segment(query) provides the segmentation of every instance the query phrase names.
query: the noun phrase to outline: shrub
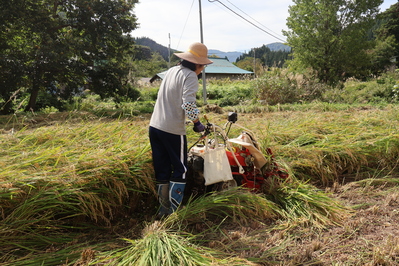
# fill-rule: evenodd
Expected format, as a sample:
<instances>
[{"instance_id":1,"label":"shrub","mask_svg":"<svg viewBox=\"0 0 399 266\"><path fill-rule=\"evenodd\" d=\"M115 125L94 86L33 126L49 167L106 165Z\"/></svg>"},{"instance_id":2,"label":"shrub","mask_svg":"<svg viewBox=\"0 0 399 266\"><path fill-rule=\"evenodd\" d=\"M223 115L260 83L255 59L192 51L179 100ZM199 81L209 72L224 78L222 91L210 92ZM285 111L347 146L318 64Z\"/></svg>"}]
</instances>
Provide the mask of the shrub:
<instances>
[{"instance_id":1,"label":"shrub","mask_svg":"<svg viewBox=\"0 0 399 266\"><path fill-rule=\"evenodd\" d=\"M251 101L253 98L253 88L251 87L251 83L246 80L237 80L223 79L221 80L213 80L209 82L209 87L207 87L207 98L222 107L225 106L229 106L236 105L240 104L244 102ZM198 95L203 93L201 89L198 91Z\"/></svg>"},{"instance_id":2,"label":"shrub","mask_svg":"<svg viewBox=\"0 0 399 266\"><path fill-rule=\"evenodd\" d=\"M310 102L314 100L319 99L323 92L330 89L328 85L321 83L315 78L313 73L296 73L290 72L286 69L281 69L275 68L260 77L253 82L257 100L264 102L270 105L281 104L297 103Z\"/></svg>"},{"instance_id":3,"label":"shrub","mask_svg":"<svg viewBox=\"0 0 399 266\"><path fill-rule=\"evenodd\" d=\"M140 98L141 97L141 93L138 89L131 85L126 85L120 93L122 93L122 98L125 98L131 100L136 100Z\"/></svg>"},{"instance_id":4,"label":"shrub","mask_svg":"<svg viewBox=\"0 0 399 266\"><path fill-rule=\"evenodd\" d=\"M290 81L286 78L278 76L270 75L267 73L254 81L254 87L257 97L257 99L268 104L273 105L280 103L292 103L298 101L299 97L295 88Z\"/></svg>"},{"instance_id":5,"label":"shrub","mask_svg":"<svg viewBox=\"0 0 399 266\"><path fill-rule=\"evenodd\" d=\"M157 98L158 91L159 87L157 86L153 86L155 87L141 87L140 89L141 95L140 100L145 101L155 101Z\"/></svg>"},{"instance_id":6,"label":"shrub","mask_svg":"<svg viewBox=\"0 0 399 266\"><path fill-rule=\"evenodd\" d=\"M366 82L360 81L355 79L351 79L345 82L342 89L338 88L331 89L326 91L322 96L322 100L325 101L335 103L347 103L352 104L359 103L363 104L372 103L392 103L398 101L397 97L398 87L399 87L393 78L389 76L381 76L383 77Z\"/></svg>"}]
</instances>

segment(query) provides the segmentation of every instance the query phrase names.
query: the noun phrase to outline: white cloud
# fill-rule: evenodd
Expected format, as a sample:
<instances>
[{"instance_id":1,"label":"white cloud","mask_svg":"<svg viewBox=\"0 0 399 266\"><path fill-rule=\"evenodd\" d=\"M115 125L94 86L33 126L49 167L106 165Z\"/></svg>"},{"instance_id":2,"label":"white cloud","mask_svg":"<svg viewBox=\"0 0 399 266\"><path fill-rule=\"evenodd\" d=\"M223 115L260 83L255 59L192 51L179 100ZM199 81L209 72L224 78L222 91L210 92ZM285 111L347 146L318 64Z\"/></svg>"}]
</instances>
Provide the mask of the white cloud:
<instances>
[{"instance_id":1,"label":"white cloud","mask_svg":"<svg viewBox=\"0 0 399 266\"><path fill-rule=\"evenodd\" d=\"M209 0L201 0L203 35L204 42L209 49L215 49L227 52L230 51L242 51L274 42L281 42L286 39L282 34L282 30L287 30L286 21L289 5L293 4L291 0L248 0L244 1L234 0L221 0L221 2L233 10L259 27L277 37L273 37L252 25L226 8L216 1L211 3ZM169 46L169 33L171 38L171 48L184 51L192 42L201 41L200 30L199 0L142 0L134 7L134 12L137 16L140 27L132 32L132 35L136 37L148 37L160 44L165 46ZM382 12L396 2L396 0L385 0L381 7Z\"/></svg>"}]
</instances>

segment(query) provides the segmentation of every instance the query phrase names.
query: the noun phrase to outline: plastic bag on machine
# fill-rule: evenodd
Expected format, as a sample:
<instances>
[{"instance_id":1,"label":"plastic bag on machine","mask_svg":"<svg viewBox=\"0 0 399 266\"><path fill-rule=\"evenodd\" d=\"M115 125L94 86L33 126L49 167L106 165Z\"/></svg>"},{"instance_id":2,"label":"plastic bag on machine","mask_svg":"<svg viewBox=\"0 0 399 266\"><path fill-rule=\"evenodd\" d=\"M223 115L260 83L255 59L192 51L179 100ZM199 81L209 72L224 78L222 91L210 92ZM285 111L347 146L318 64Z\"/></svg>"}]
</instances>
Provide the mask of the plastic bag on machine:
<instances>
[{"instance_id":1,"label":"plastic bag on machine","mask_svg":"<svg viewBox=\"0 0 399 266\"><path fill-rule=\"evenodd\" d=\"M233 179L232 173L226 152L224 147L217 147L214 149L206 149L206 150L203 156L204 160L204 177L206 186L220 182L225 182Z\"/></svg>"}]
</instances>

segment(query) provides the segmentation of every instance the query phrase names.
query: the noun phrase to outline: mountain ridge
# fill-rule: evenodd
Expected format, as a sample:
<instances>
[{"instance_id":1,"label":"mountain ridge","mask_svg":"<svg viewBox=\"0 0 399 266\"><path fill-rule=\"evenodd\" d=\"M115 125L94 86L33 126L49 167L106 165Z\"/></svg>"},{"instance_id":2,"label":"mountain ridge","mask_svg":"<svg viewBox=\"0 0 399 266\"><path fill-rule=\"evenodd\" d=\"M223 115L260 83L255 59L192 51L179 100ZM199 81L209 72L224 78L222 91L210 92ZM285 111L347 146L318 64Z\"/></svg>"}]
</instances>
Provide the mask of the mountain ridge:
<instances>
[{"instance_id":1,"label":"mountain ridge","mask_svg":"<svg viewBox=\"0 0 399 266\"><path fill-rule=\"evenodd\" d=\"M164 46L157 43L151 39L147 37L142 37L138 38L134 38L137 45L149 46L151 50L157 52L167 61L168 59L168 48ZM227 58L231 62L235 62L238 57L239 57L246 52L233 51L227 52L215 49L209 49L208 52L209 56L214 55L221 58ZM292 48L282 43L277 42L275 43L271 43L264 46L268 47L272 51L277 51L281 50L286 51L290 51ZM171 52L177 52L177 50L171 48ZM248 51L249 51L255 48L249 48Z\"/></svg>"},{"instance_id":2,"label":"mountain ridge","mask_svg":"<svg viewBox=\"0 0 399 266\"><path fill-rule=\"evenodd\" d=\"M234 52L225 52L215 49L210 49L209 48L208 53L210 56L214 55L219 57L221 58L225 58L227 57L230 62L235 62L238 57L239 57L246 52L232 51ZM264 46L268 47L271 51L281 51L279 50L286 51L290 51L291 49L291 47L286 45L282 43L277 42L275 43L271 43ZM253 49L255 48L250 48L252 49L248 49L248 51Z\"/></svg>"}]
</instances>

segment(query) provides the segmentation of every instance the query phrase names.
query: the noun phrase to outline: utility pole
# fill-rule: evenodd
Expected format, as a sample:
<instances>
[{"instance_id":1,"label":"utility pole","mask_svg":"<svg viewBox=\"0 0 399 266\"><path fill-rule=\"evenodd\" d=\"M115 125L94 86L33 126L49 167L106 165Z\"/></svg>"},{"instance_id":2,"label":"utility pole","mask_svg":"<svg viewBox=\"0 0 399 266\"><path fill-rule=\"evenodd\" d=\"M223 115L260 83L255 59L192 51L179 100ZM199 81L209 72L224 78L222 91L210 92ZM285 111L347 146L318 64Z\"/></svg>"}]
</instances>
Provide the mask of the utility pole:
<instances>
[{"instance_id":1,"label":"utility pole","mask_svg":"<svg viewBox=\"0 0 399 266\"><path fill-rule=\"evenodd\" d=\"M203 96L204 104L207 104L207 99L206 84L206 80L205 67L202 72L202 76L203 90ZM202 11L201 4L201 0L199 0L199 9L200 27L200 35L201 43L204 43L203 36L202 18Z\"/></svg>"},{"instance_id":2,"label":"utility pole","mask_svg":"<svg viewBox=\"0 0 399 266\"><path fill-rule=\"evenodd\" d=\"M170 67L171 59L171 55L170 51L171 43L170 32L169 34L169 39L168 54L168 70Z\"/></svg>"},{"instance_id":3,"label":"utility pole","mask_svg":"<svg viewBox=\"0 0 399 266\"><path fill-rule=\"evenodd\" d=\"M256 77L256 50L254 47L254 72L253 70L254 73L254 77Z\"/></svg>"}]
</instances>

